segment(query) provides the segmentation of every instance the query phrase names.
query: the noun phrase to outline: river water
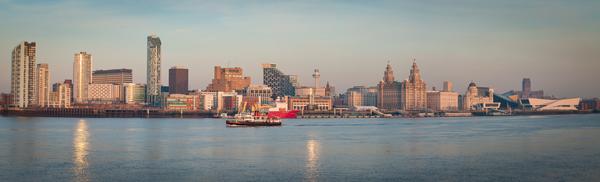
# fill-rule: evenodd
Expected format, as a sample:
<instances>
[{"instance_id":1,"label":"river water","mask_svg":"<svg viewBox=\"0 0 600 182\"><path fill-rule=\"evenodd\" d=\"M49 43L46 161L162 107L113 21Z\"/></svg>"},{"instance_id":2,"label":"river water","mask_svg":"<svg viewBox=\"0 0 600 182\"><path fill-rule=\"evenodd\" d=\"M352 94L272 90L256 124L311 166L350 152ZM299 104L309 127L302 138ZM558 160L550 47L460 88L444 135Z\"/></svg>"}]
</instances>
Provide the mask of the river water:
<instances>
[{"instance_id":1,"label":"river water","mask_svg":"<svg viewBox=\"0 0 600 182\"><path fill-rule=\"evenodd\" d=\"M491 117L391 119L309 119L285 120L282 127L234 128L226 127L223 120L217 119L65 118L25 117L0 117L0 181L441 181L600 181L600 114L583 115Z\"/></svg>"}]
</instances>

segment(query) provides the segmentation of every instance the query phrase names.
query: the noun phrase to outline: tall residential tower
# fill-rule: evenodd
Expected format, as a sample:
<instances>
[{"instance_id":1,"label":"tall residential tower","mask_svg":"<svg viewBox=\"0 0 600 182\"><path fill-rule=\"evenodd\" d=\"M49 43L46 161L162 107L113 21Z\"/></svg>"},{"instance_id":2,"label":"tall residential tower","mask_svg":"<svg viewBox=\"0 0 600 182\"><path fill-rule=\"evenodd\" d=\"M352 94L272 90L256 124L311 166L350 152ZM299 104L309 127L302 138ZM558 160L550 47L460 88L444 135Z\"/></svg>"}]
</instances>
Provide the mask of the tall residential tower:
<instances>
[{"instance_id":1,"label":"tall residential tower","mask_svg":"<svg viewBox=\"0 0 600 182\"><path fill-rule=\"evenodd\" d=\"M161 82L161 41L159 37L155 35L151 35L147 37L147 78L146 76L147 81L146 88L146 101L149 105L154 106L160 106Z\"/></svg>"},{"instance_id":2,"label":"tall residential tower","mask_svg":"<svg viewBox=\"0 0 600 182\"><path fill-rule=\"evenodd\" d=\"M44 63L40 64L38 64L36 69L37 79L36 77L37 83L36 91L37 95L37 101L38 101L37 105L41 107L48 107L50 94L49 83L49 69L48 64Z\"/></svg>"},{"instance_id":3,"label":"tall residential tower","mask_svg":"<svg viewBox=\"0 0 600 182\"><path fill-rule=\"evenodd\" d=\"M11 58L12 62L11 77L11 93L14 102L12 104L13 106L21 108L29 107L31 105L37 104L35 99L36 97L35 89L36 85L36 78L35 74L36 66L36 42L22 42L13 49Z\"/></svg>"},{"instance_id":4,"label":"tall residential tower","mask_svg":"<svg viewBox=\"0 0 600 182\"><path fill-rule=\"evenodd\" d=\"M75 102L79 103L87 101L88 97L88 88L92 81L92 55L85 52L81 52L74 55L73 74L73 87L74 87L73 91L73 95Z\"/></svg>"}]
</instances>

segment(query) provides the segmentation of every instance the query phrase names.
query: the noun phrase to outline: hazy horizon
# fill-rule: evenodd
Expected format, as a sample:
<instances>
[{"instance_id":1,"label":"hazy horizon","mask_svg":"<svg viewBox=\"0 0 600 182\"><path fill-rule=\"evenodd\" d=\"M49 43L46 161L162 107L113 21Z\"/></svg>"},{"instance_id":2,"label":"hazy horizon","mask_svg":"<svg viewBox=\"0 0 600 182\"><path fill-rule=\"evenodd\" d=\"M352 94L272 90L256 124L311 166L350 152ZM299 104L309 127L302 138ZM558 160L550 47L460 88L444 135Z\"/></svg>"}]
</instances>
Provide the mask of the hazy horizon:
<instances>
[{"instance_id":1,"label":"hazy horizon","mask_svg":"<svg viewBox=\"0 0 600 182\"><path fill-rule=\"evenodd\" d=\"M600 1L516 1L512 2L452 1L257 1L200 2L186 1L175 3L156 1L131 2L111 1L20 1L0 0L0 40L0 56L3 60L0 92L10 92L10 58L12 49L22 41L37 41L37 63L49 63L51 83L72 78L73 55L83 50L93 55L93 70L126 68L133 69L134 83L145 83L146 69L146 37L154 32L162 40L162 84L168 86L168 69L173 66L183 66L189 68L190 89L204 89L212 79L214 66L242 67L253 83L262 84L262 63L275 63L286 74L298 75L302 85L312 85L312 70L320 69L322 86L328 81L340 92L355 85L374 86L381 80L388 60L392 64L396 80L407 79L413 56L417 61L429 90L433 86L441 89L443 80L453 81L455 90L463 93L469 82L474 81L479 85L492 87L498 92L521 89L521 78L531 78L533 90L543 89L547 95L562 97L600 97L599 71L600 62Z\"/></svg>"}]
</instances>

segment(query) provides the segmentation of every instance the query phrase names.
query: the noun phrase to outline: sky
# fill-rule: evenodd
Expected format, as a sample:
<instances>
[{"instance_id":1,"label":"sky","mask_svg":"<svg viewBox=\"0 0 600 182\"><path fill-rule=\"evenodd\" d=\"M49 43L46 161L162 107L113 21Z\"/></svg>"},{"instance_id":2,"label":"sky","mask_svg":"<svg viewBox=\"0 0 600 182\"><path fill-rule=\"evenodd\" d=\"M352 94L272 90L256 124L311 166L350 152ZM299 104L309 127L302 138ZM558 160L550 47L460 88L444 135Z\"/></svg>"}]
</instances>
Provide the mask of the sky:
<instances>
[{"instance_id":1,"label":"sky","mask_svg":"<svg viewBox=\"0 0 600 182\"><path fill-rule=\"evenodd\" d=\"M146 67L146 37L151 34L157 34L162 40L162 83L168 85L168 69L173 66L183 66L190 69L190 89L204 89L212 79L214 66L242 67L255 84L262 84L262 63L275 63L286 74L298 75L302 85L312 85L312 70L320 69L322 84L329 82L340 92L354 85L375 86L382 78L387 62L392 65L397 80L408 79L412 58L416 59L428 87L441 87L444 80L453 81L456 91L464 92L469 82L494 88L498 92L520 90L521 78L531 78L533 90L543 89L547 94L559 97L600 97L600 71L600 1L594 0L528 0L489 1L473 0L357 1L353 0L337 1L317 0L289 1L196 1L184 0L175 2L147 0L124 1L114 0L94 1L72 0L45 1L33 0L0 0L0 68L0 92L10 92L10 59L12 49L22 41L37 41L37 63L49 63L51 83L72 78L73 57L76 52L85 51L93 55L93 70L127 68L133 69L134 82L145 83Z\"/></svg>"}]
</instances>

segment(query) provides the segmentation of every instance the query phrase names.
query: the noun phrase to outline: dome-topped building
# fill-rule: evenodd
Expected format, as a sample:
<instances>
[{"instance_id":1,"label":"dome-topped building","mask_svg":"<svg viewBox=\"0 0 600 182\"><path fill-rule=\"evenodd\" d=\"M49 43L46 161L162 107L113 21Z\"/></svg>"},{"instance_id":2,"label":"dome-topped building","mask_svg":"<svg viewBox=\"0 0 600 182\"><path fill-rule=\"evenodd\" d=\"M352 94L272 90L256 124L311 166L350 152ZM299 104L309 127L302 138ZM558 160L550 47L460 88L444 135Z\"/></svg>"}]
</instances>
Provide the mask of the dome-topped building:
<instances>
[{"instance_id":1,"label":"dome-topped building","mask_svg":"<svg viewBox=\"0 0 600 182\"><path fill-rule=\"evenodd\" d=\"M388 61L384 74L383 78L376 87L378 92L377 97L377 107L381 109L388 110L397 110L401 109L401 94L402 83L395 81L394 74L391 66Z\"/></svg>"}]
</instances>

